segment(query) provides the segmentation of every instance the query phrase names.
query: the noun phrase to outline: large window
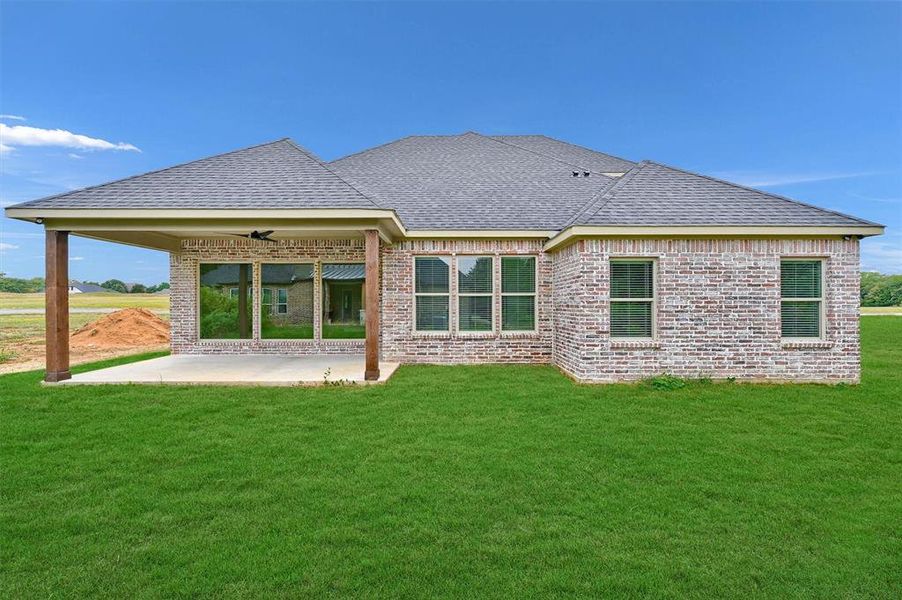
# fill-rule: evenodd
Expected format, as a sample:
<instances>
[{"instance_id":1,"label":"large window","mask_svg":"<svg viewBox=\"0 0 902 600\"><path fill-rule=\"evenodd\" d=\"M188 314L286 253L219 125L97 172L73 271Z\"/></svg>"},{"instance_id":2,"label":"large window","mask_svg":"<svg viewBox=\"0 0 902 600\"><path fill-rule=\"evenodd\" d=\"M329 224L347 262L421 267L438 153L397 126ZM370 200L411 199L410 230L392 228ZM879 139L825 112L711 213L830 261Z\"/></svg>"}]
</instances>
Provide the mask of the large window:
<instances>
[{"instance_id":1,"label":"large window","mask_svg":"<svg viewBox=\"0 0 902 600\"><path fill-rule=\"evenodd\" d=\"M819 338L822 334L822 260L782 260L781 265L781 329L783 338Z\"/></svg>"},{"instance_id":2,"label":"large window","mask_svg":"<svg viewBox=\"0 0 902 600\"><path fill-rule=\"evenodd\" d=\"M314 264L261 264L261 301L260 322L262 339L312 339L314 335Z\"/></svg>"},{"instance_id":3,"label":"large window","mask_svg":"<svg viewBox=\"0 0 902 600\"><path fill-rule=\"evenodd\" d=\"M201 339L248 339L252 337L252 309L253 271L251 264L226 263L206 263L200 265L199 308L199 334Z\"/></svg>"},{"instance_id":4,"label":"large window","mask_svg":"<svg viewBox=\"0 0 902 600\"><path fill-rule=\"evenodd\" d=\"M322 265L322 303L323 307L322 324L322 339L350 338L365 338L365 265L361 263L327 263Z\"/></svg>"},{"instance_id":5,"label":"large window","mask_svg":"<svg viewBox=\"0 0 902 600\"><path fill-rule=\"evenodd\" d=\"M448 331L449 327L450 260L445 257L429 256L415 258L415 330L420 331Z\"/></svg>"},{"instance_id":6,"label":"large window","mask_svg":"<svg viewBox=\"0 0 902 600\"><path fill-rule=\"evenodd\" d=\"M652 338L654 333L654 262L650 260L615 260L610 262L610 335L614 338Z\"/></svg>"},{"instance_id":7,"label":"large window","mask_svg":"<svg viewBox=\"0 0 902 600\"><path fill-rule=\"evenodd\" d=\"M493 330L493 262L492 257L474 257L464 256L457 258L458 296L458 330L466 332L484 332Z\"/></svg>"},{"instance_id":8,"label":"large window","mask_svg":"<svg viewBox=\"0 0 902 600\"><path fill-rule=\"evenodd\" d=\"M533 331L536 327L535 319L536 261L535 257L501 257L502 331Z\"/></svg>"}]
</instances>

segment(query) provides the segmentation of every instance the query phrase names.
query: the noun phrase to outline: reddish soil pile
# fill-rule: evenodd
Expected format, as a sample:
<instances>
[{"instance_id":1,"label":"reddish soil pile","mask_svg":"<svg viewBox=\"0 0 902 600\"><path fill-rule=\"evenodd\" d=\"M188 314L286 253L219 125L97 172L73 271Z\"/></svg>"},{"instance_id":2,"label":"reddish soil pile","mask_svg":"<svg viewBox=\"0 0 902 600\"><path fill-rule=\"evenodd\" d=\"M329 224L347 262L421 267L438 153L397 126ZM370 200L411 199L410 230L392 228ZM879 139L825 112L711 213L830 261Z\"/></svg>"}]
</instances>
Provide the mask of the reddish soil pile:
<instances>
[{"instance_id":1,"label":"reddish soil pile","mask_svg":"<svg viewBox=\"0 0 902 600\"><path fill-rule=\"evenodd\" d=\"M147 309L139 308L128 308L111 313L86 325L73 333L71 337L72 347L118 348L127 347L161 345L168 344L170 339L169 324Z\"/></svg>"}]
</instances>

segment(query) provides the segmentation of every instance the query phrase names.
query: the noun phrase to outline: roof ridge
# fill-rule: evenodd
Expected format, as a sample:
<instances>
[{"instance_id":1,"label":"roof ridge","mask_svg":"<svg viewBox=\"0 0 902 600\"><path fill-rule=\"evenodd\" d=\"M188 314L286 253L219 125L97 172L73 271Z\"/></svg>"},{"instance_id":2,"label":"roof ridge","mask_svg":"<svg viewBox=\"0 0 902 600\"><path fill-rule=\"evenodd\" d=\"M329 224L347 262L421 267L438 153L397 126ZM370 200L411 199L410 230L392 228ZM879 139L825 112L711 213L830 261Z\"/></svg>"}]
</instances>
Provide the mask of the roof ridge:
<instances>
[{"instance_id":1,"label":"roof ridge","mask_svg":"<svg viewBox=\"0 0 902 600\"><path fill-rule=\"evenodd\" d=\"M342 177L312 153L298 144L290 138L285 138L289 145L309 158L314 161L325 170L331 174L337 179L351 188L361 196L367 200L377 208L383 208L380 204L376 203L374 199L364 193L355 185Z\"/></svg>"},{"instance_id":2,"label":"roof ridge","mask_svg":"<svg viewBox=\"0 0 902 600\"><path fill-rule=\"evenodd\" d=\"M392 145L413 137L419 137L414 135L410 135L392 140L372 147L366 148L339 158L330 161L330 164L363 154Z\"/></svg>"},{"instance_id":3,"label":"roof ridge","mask_svg":"<svg viewBox=\"0 0 902 600\"><path fill-rule=\"evenodd\" d=\"M883 225L831 209L824 208L774 193L765 191L708 175L694 172L684 169L649 160L644 162L675 171L703 178L708 180L727 185L740 189L754 192L797 205L803 206L857 221L864 224L883 226Z\"/></svg>"},{"instance_id":4,"label":"roof ridge","mask_svg":"<svg viewBox=\"0 0 902 600\"><path fill-rule=\"evenodd\" d=\"M610 178L601 171L597 171L593 169L555 157L515 144L500 140L495 137L485 135L475 132L468 132L490 141L501 144L551 160L562 164L567 165L571 168L577 168L583 171L590 172Z\"/></svg>"},{"instance_id":5,"label":"roof ridge","mask_svg":"<svg viewBox=\"0 0 902 600\"><path fill-rule=\"evenodd\" d=\"M620 178L615 179L613 183L602 190L597 194L579 211L567 223L563 229L578 224L578 221L584 218L590 218L596 214L614 197L615 193L651 162L647 160L643 160L636 164Z\"/></svg>"},{"instance_id":6,"label":"roof ridge","mask_svg":"<svg viewBox=\"0 0 902 600\"><path fill-rule=\"evenodd\" d=\"M556 138L543 134L530 134L545 138L549 140L572 146L591 152L603 155L607 157L623 161L634 165L639 164L635 161L631 160L615 155L606 152L602 152L592 148Z\"/></svg>"},{"instance_id":7,"label":"roof ridge","mask_svg":"<svg viewBox=\"0 0 902 600\"><path fill-rule=\"evenodd\" d=\"M8 208L17 208L24 207L32 203L61 198L76 193L96 189L131 180L136 178L163 172L176 168L189 165L209 159L216 158L269 145L273 145L282 142L291 142L290 138L286 137L275 140L257 144L222 153L210 155L200 158L153 170L98 184L75 189L60 193L27 201L7 207Z\"/></svg>"}]
</instances>

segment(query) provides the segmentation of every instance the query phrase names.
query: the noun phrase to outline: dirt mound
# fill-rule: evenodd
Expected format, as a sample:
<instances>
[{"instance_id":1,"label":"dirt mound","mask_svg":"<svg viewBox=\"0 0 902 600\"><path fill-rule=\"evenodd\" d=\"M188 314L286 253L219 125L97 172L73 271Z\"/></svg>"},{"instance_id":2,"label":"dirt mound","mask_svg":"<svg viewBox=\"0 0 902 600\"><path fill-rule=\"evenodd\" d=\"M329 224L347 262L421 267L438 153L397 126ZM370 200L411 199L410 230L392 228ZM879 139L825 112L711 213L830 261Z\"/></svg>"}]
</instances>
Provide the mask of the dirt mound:
<instances>
[{"instance_id":1,"label":"dirt mound","mask_svg":"<svg viewBox=\"0 0 902 600\"><path fill-rule=\"evenodd\" d=\"M111 313L84 326L73 333L71 337L71 344L75 346L104 348L113 348L161 345L168 344L170 339L169 324L147 309L139 308L128 308Z\"/></svg>"}]
</instances>

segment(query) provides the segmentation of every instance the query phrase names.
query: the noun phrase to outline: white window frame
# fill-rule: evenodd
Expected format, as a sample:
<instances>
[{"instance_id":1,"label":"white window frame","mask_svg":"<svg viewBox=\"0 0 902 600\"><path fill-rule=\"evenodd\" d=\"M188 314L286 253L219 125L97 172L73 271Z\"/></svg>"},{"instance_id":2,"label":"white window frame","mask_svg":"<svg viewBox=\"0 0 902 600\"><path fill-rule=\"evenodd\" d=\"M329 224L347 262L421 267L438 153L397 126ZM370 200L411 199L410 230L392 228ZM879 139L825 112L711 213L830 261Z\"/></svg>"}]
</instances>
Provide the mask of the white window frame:
<instances>
[{"instance_id":1,"label":"white window frame","mask_svg":"<svg viewBox=\"0 0 902 600\"><path fill-rule=\"evenodd\" d=\"M288 314L288 288L274 288L276 292L276 301L277 302L273 303L274 310L273 314L277 315L282 314ZM285 300L284 302L279 301L280 292L284 292ZM280 306L285 306L285 310L286 311L282 312L278 310Z\"/></svg>"},{"instance_id":2,"label":"white window frame","mask_svg":"<svg viewBox=\"0 0 902 600\"><path fill-rule=\"evenodd\" d=\"M608 271L609 289L611 288L611 270L610 265L616 262L652 262L652 298L614 298L609 291L608 297L608 329L612 341L628 342L633 341L648 341L657 339L658 329L658 261L656 257L640 256L621 256L610 258ZM614 336L612 332L612 305L616 302L651 302L651 337L628 336Z\"/></svg>"},{"instance_id":3,"label":"white window frame","mask_svg":"<svg viewBox=\"0 0 902 600\"><path fill-rule=\"evenodd\" d=\"M451 321L454 310L452 303L452 296L451 292L453 283L452 279L456 270L455 262L452 255L448 254L419 254L412 257L412 290L413 294L412 317L412 327L414 332L419 335L448 336L453 329ZM418 258L438 258L447 259L449 268L448 283L448 291L445 293L437 293L433 292L425 293L418 293L416 290L416 262ZM417 296L435 296L448 298L448 328L444 330L421 330L417 328Z\"/></svg>"},{"instance_id":4,"label":"white window frame","mask_svg":"<svg viewBox=\"0 0 902 600\"><path fill-rule=\"evenodd\" d=\"M276 299L268 304L270 308L269 315L287 314L288 298L287 288L266 286L261 286L260 301L260 305L261 309L268 305L264 302L265 298L265 291L269 290L271 300ZM285 292L285 302L278 302L278 293L281 291ZM284 313L278 312L278 307L283 305L287 308Z\"/></svg>"},{"instance_id":5,"label":"white window frame","mask_svg":"<svg viewBox=\"0 0 902 600\"><path fill-rule=\"evenodd\" d=\"M498 287L500 320L499 327L502 335L512 336L533 334L537 333L539 324L539 318L537 301L540 284L539 277L539 259L537 255L533 254L500 254L498 267L499 283ZM520 292L503 292L503 262L504 258L532 258L534 266L534 289L532 293ZM505 330L503 316L504 304L503 300L505 296L531 296L533 299L533 314L534 316L533 329L525 329Z\"/></svg>"},{"instance_id":6,"label":"white window frame","mask_svg":"<svg viewBox=\"0 0 902 600\"><path fill-rule=\"evenodd\" d=\"M456 294L455 308L456 314L454 321L455 321L456 332L462 336L490 336L494 335L496 325L495 318L496 289L495 280L495 256L490 254L470 254L460 255L454 257L453 265L454 275L454 282ZM490 260L491 266L490 278L491 292L469 293L462 293L459 289L459 278L460 274L458 264L461 258L466 259L476 259L485 258ZM463 297L490 297L490 328L486 330L465 330L460 328L460 299Z\"/></svg>"},{"instance_id":7,"label":"white window frame","mask_svg":"<svg viewBox=\"0 0 902 600\"><path fill-rule=\"evenodd\" d=\"M781 256L779 261L778 284L780 302L779 317L779 331L782 342L800 343L821 341L825 340L826 324L826 300L825 296L826 282L826 261L824 257ZM820 262L820 297L782 297L782 267L784 262ZM790 301L803 302L811 302L815 301L819 302L818 319L818 337L782 337L782 324L783 304Z\"/></svg>"}]
</instances>

